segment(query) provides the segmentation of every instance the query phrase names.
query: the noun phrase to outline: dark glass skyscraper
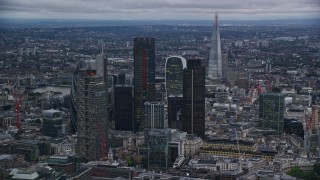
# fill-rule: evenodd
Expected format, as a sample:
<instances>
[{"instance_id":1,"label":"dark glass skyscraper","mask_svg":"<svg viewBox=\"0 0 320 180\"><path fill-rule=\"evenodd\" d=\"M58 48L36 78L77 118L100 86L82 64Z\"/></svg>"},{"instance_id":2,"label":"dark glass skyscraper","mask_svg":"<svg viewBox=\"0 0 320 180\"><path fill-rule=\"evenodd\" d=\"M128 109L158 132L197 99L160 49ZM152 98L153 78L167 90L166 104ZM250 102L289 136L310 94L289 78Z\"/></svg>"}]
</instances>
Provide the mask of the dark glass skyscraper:
<instances>
[{"instance_id":1,"label":"dark glass skyscraper","mask_svg":"<svg viewBox=\"0 0 320 180\"><path fill-rule=\"evenodd\" d=\"M201 137L205 137L205 77L206 73L205 67L202 66L200 60L187 60L187 69L184 69L183 76L183 117L182 130L190 134L195 134Z\"/></svg>"},{"instance_id":2,"label":"dark glass skyscraper","mask_svg":"<svg viewBox=\"0 0 320 180\"><path fill-rule=\"evenodd\" d=\"M168 102L168 127L171 128L182 130L182 125L181 125L183 120L182 117L183 101L183 97L182 95L178 96L170 96L170 94L167 100Z\"/></svg>"},{"instance_id":3,"label":"dark glass skyscraper","mask_svg":"<svg viewBox=\"0 0 320 180\"><path fill-rule=\"evenodd\" d=\"M134 40L134 99L134 132L141 131L145 128L143 126L144 124L144 103L147 101L155 101L155 38L149 37L135 37Z\"/></svg>"},{"instance_id":4,"label":"dark glass skyscraper","mask_svg":"<svg viewBox=\"0 0 320 180\"><path fill-rule=\"evenodd\" d=\"M115 117L115 128L116 130L129 131L133 131L133 93L132 86L128 85L116 85L114 89L114 97Z\"/></svg>"},{"instance_id":5,"label":"dark glass skyscraper","mask_svg":"<svg viewBox=\"0 0 320 180\"><path fill-rule=\"evenodd\" d=\"M279 133L276 134L281 135L283 131L284 123L283 116L284 118L284 97L282 94L278 93L264 93L259 95L259 117L261 121L261 124L263 128L270 128L278 132Z\"/></svg>"}]
</instances>

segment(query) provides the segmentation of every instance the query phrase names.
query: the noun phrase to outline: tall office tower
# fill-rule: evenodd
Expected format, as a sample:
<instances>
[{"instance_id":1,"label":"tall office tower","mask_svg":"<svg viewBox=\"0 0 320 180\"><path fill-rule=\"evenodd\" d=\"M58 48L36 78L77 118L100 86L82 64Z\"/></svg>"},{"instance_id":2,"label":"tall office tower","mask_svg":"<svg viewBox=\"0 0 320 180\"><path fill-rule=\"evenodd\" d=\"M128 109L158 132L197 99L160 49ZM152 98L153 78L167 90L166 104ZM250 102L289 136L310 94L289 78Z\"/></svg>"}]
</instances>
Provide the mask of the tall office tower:
<instances>
[{"instance_id":1,"label":"tall office tower","mask_svg":"<svg viewBox=\"0 0 320 180\"><path fill-rule=\"evenodd\" d=\"M159 129L163 129L164 127L164 102L154 101L148 101L144 103L145 119L145 124L144 128L148 130L156 128Z\"/></svg>"},{"instance_id":2,"label":"tall office tower","mask_svg":"<svg viewBox=\"0 0 320 180\"><path fill-rule=\"evenodd\" d=\"M205 75L206 75L205 71L205 67L202 66L200 60L187 60L187 69L184 69L183 76L183 117L182 130L190 134L195 134L201 137L205 137Z\"/></svg>"},{"instance_id":3,"label":"tall office tower","mask_svg":"<svg viewBox=\"0 0 320 180\"><path fill-rule=\"evenodd\" d=\"M79 61L75 70L73 74L71 85L70 97L71 101L70 106L70 130L72 134L76 133L77 131L77 121L78 117L77 116L78 112L77 107L77 92L79 81L79 71L87 66L87 64L85 61L81 60L82 61Z\"/></svg>"},{"instance_id":4,"label":"tall office tower","mask_svg":"<svg viewBox=\"0 0 320 180\"><path fill-rule=\"evenodd\" d=\"M183 97L182 95L178 96L169 95L168 100L168 127L170 128L182 130L182 124L183 120L182 117L183 101Z\"/></svg>"},{"instance_id":5,"label":"tall office tower","mask_svg":"<svg viewBox=\"0 0 320 180\"><path fill-rule=\"evenodd\" d=\"M278 93L263 93L259 95L259 117L261 120L261 124L263 128L270 128L276 131L277 131L277 135L279 136L282 134L284 125L284 119L283 121L284 113L284 97L282 94Z\"/></svg>"},{"instance_id":6,"label":"tall office tower","mask_svg":"<svg viewBox=\"0 0 320 180\"><path fill-rule=\"evenodd\" d=\"M184 94L183 93L183 69L185 69L187 64L185 58L177 56L171 56L166 59L165 70L165 78L166 96L167 100L169 96L172 95L176 96Z\"/></svg>"},{"instance_id":7,"label":"tall office tower","mask_svg":"<svg viewBox=\"0 0 320 180\"><path fill-rule=\"evenodd\" d=\"M108 61L107 63L107 57L105 52L104 54L104 47L102 44L102 48L101 53L100 55L97 55L96 60L96 68L97 76L102 76L105 83L107 83L108 77L107 65Z\"/></svg>"},{"instance_id":8,"label":"tall office tower","mask_svg":"<svg viewBox=\"0 0 320 180\"><path fill-rule=\"evenodd\" d=\"M86 69L80 69L78 73L77 79L78 83L76 91L77 115L77 139L76 152L79 156L85 158L86 161L99 160L105 156L106 152L106 147L107 127L107 95L105 82L103 77L96 74L96 70Z\"/></svg>"},{"instance_id":9,"label":"tall office tower","mask_svg":"<svg viewBox=\"0 0 320 180\"><path fill-rule=\"evenodd\" d=\"M222 78L222 61L221 48L220 35L218 21L218 14L215 14L215 24L212 35L211 40L211 47L209 57L208 69L208 73L207 77L210 79L217 79Z\"/></svg>"},{"instance_id":10,"label":"tall office tower","mask_svg":"<svg viewBox=\"0 0 320 180\"><path fill-rule=\"evenodd\" d=\"M134 83L133 81L134 87L134 132L141 131L144 129L144 103L147 101L155 101L155 38L149 37L135 37L134 40Z\"/></svg>"},{"instance_id":11,"label":"tall office tower","mask_svg":"<svg viewBox=\"0 0 320 180\"><path fill-rule=\"evenodd\" d=\"M115 119L115 128L116 130L129 131L133 131L133 93L132 86L128 85L116 85L114 89L114 101L115 115L114 113Z\"/></svg>"}]
</instances>

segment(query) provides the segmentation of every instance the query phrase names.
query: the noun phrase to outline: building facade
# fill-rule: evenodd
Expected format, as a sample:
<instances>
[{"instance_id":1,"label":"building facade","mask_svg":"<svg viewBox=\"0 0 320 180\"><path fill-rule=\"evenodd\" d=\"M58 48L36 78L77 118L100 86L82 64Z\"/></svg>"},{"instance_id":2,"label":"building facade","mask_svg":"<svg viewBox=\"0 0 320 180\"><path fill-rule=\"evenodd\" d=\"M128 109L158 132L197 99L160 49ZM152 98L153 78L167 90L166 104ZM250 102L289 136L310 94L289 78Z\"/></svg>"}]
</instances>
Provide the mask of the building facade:
<instances>
[{"instance_id":1,"label":"building facade","mask_svg":"<svg viewBox=\"0 0 320 180\"><path fill-rule=\"evenodd\" d=\"M70 106L70 129L71 133L73 133L77 132L77 118L78 120L77 113L77 92L79 81L79 73L80 69L82 69L86 67L86 63L84 60L80 60L82 61L79 61L75 70L73 74L70 91L70 101L71 99Z\"/></svg>"},{"instance_id":2,"label":"building facade","mask_svg":"<svg viewBox=\"0 0 320 180\"><path fill-rule=\"evenodd\" d=\"M283 119L284 115L284 98L283 94L277 93L263 93L259 95L259 117L261 122L261 126L264 128L269 128L275 130L279 136L283 133L284 121Z\"/></svg>"},{"instance_id":3,"label":"building facade","mask_svg":"<svg viewBox=\"0 0 320 180\"><path fill-rule=\"evenodd\" d=\"M145 129L152 129L156 128L159 129L163 129L164 127L164 102L154 101L148 101L144 103L145 117Z\"/></svg>"},{"instance_id":4,"label":"building facade","mask_svg":"<svg viewBox=\"0 0 320 180\"><path fill-rule=\"evenodd\" d=\"M52 110L47 110L43 111L43 129L42 127L43 135L45 136L49 136L55 138L60 137L64 135L66 135L66 126L63 125L63 112L56 110L50 109Z\"/></svg>"},{"instance_id":5,"label":"building facade","mask_svg":"<svg viewBox=\"0 0 320 180\"><path fill-rule=\"evenodd\" d=\"M114 89L114 109L115 115L114 113L115 121L115 130L129 131L133 131L133 126L134 128L133 121L133 91L132 86L128 85L116 85Z\"/></svg>"},{"instance_id":6,"label":"building facade","mask_svg":"<svg viewBox=\"0 0 320 180\"><path fill-rule=\"evenodd\" d=\"M171 129L153 129L148 132L148 145L149 151L148 155L149 155L148 161L148 165L149 169L156 170L166 170L168 166L168 142L171 141Z\"/></svg>"},{"instance_id":7,"label":"building facade","mask_svg":"<svg viewBox=\"0 0 320 180\"><path fill-rule=\"evenodd\" d=\"M215 14L215 20L214 27L211 39L211 47L209 57L208 73L207 77L211 79L217 79L222 78L222 61L221 48L220 35L218 21L218 14Z\"/></svg>"},{"instance_id":8,"label":"building facade","mask_svg":"<svg viewBox=\"0 0 320 180\"><path fill-rule=\"evenodd\" d=\"M195 134L203 138L205 134L205 67L202 66L200 60L187 60L187 69L184 69L183 80L183 117L182 130L190 134Z\"/></svg>"},{"instance_id":9,"label":"building facade","mask_svg":"<svg viewBox=\"0 0 320 180\"><path fill-rule=\"evenodd\" d=\"M107 100L106 85L102 76L97 76L96 71L89 69L81 69L77 77L79 82L77 86L76 96L77 112L77 140L76 153L87 160L99 160L106 154L105 145L105 140L107 136Z\"/></svg>"},{"instance_id":10,"label":"building facade","mask_svg":"<svg viewBox=\"0 0 320 180\"><path fill-rule=\"evenodd\" d=\"M165 70L165 76L166 94L166 98L167 98L171 95L177 96L183 94L183 69L185 69L187 65L186 60L185 58L178 56L171 56L166 59Z\"/></svg>"},{"instance_id":11,"label":"building facade","mask_svg":"<svg viewBox=\"0 0 320 180\"><path fill-rule=\"evenodd\" d=\"M134 87L134 132L141 131L144 129L144 103L147 101L155 101L155 38L149 37L135 37L134 40L134 83L133 81Z\"/></svg>"},{"instance_id":12,"label":"building facade","mask_svg":"<svg viewBox=\"0 0 320 180\"><path fill-rule=\"evenodd\" d=\"M319 125L319 114L320 114L319 110L319 106L317 105L312 105L312 108L311 121L310 127L313 132L316 132L316 129Z\"/></svg>"},{"instance_id":13,"label":"building facade","mask_svg":"<svg viewBox=\"0 0 320 180\"><path fill-rule=\"evenodd\" d=\"M182 117L183 99L183 95L177 96L175 96L169 95L168 100L167 98L168 104L168 128L172 128L182 130L182 123L183 119Z\"/></svg>"}]
</instances>

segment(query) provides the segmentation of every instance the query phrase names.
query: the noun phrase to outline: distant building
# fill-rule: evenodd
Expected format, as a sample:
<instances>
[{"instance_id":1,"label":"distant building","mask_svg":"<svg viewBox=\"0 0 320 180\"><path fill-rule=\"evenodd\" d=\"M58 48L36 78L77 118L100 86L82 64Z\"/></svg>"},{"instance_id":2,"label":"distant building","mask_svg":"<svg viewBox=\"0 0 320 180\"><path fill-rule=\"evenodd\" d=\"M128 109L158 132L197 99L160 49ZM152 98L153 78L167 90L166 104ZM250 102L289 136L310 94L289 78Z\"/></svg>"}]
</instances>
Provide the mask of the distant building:
<instances>
[{"instance_id":1,"label":"distant building","mask_svg":"<svg viewBox=\"0 0 320 180\"><path fill-rule=\"evenodd\" d=\"M133 131L134 124L133 119L133 90L132 86L126 85L116 85L114 89L114 97L115 117L115 130L129 131Z\"/></svg>"},{"instance_id":2,"label":"distant building","mask_svg":"<svg viewBox=\"0 0 320 180\"><path fill-rule=\"evenodd\" d=\"M221 48L220 35L218 21L218 14L215 14L215 24L212 35L211 40L211 47L209 57L209 63L207 72L208 74L208 78L213 79L217 79L222 78L222 61Z\"/></svg>"},{"instance_id":3,"label":"distant building","mask_svg":"<svg viewBox=\"0 0 320 180\"><path fill-rule=\"evenodd\" d=\"M50 156L47 161L49 167L56 169L62 169L68 174L72 174L77 172L77 168L76 164L80 162L80 158L77 156L62 156L52 155L54 156Z\"/></svg>"},{"instance_id":4,"label":"distant building","mask_svg":"<svg viewBox=\"0 0 320 180\"><path fill-rule=\"evenodd\" d=\"M118 74L117 77L117 84L119 85L126 84L126 74Z\"/></svg>"},{"instance_id":5,"label":"distant building","mask_svg":"<svg viewBox=\"0 0 320 180\"><path fill-rule=\"evenodd\" d=\"M133 81L134 87L134 132L141 131L144 129L144 103L147 101L155 101L155 38L149 37L135 37L134 40L134 83Z\"/></svg>"},{"instance_id":6,"label":"distant building","mask_svg":"<svg viewBox=\"0 0 320 180\"><path fill-rule=\"evenodd\" d=\"M208 155L221 156L235 158L245 158L243 159L255 157L256 158L262 158L268 161L272 161L277 153L277 151L266 149L258 149L258 144L253 141L243 140L239 140L237 143L237 140L231 139L223 139L220 138L216 139L207 139L205 143L200 147L200 155Z\"/></svg>"},{"instance_id":7,"label":"distant building","mask_svg":"<svg viewBox=\"0 0 320 180\"><path fill-rule=\"evenodd\" d=\"M146 103L145 101L144 108L145 115L144 119L145 121L144 125L145 139L146 142L148 139L148 132L152 129L163 129L164 127L164 102L154 101L147 101Z\"/></svg>"},{"instance_id":8,"label":"distant building","mask_svg":"<svg viewBox=\"0 0 320 180\"><path fill-rule=\"evenodd\" d=\"M66 129L66 125L63 124L63 118L64 114L62 111L56 110L50 109L52 110L47 110L43 111L43 125L42 129L44 137L45 136L49 136L55 138L60 137L67 134Z\"/></svg>"},{"instance_id":9,"label":"distant building","mask_svg":"<svg viewBox=\"0 0 320 180\"><path fill-rule=\"evenodd\" d=\"M168 128L170 128L182 130L182 124L183 120L182 116L183 100L183 95L177 96L172 96L170 94L167 100L168 104Z\"/></svg>"},{"instance_id":10,"label":"distant building","mask_svg":"<svg viewBox=\"0 0 320 180\"><path fill-rule=\"evenodd\" d=\"M103 81L107 84L108 76L108 63L107 56L104 52L104 48L102 45L102 50L101 54L98 55L96 59L96 70L97 76L99 76L103 77Z\"/></svg>"},{"instance_id":11,"label":"distant building","mask_svg":"<svg viewBox=\"0 0 320 180\"><path fill-rule=\"evenodd\" d=\"M185 157L189 157L189 158L193 157L197 154L199 153L200 148L203 144L203 140L199 137L194 135L187 135L184 143L184 149L183 147L184 152L185 153L183 153Z\"/></svg>"},{"instance_id":12,"label":"distant building","mask_svg":"<svg viewBox=\"0 0 320 180\"><path fill-rule=\"evenodd\" d=\"M165 70L165 75L166 95L167 100L170 95L176 96L184 94L183 93L183 69L185 69L187 65L186 60L185 58L178 56L171 56L166 59Z\"/></svg>"},{"instance_id":13,"label":"distant building","mask_svg":"<svg viewBox=\"0 0 320 180\"><path fill-rule=\"evenodd\" d=\"M315 132L317 127L320 125L320 119L319 114L320 116L319 106L317 105L312 105L312 109L311 120L310 128Z\"/></svg>"},{"instance_id":14,"label":"distant building","mask_svg":"<svg viewBox=\"0 0 320 180\"><path fill-rule=\"evenodd\" d=\"M171 141L171 129L153 129L148 132L148 139L149 157L148 159L149 169L156 170L161 171L159 170L165 171L168 167L168 142Z\"/></svg>"},{"instance_id":15,"label":"distant building","mask_svg":"<svg viewBox=\"0 0 320 180\"><path fill-rule=\"evenodd\" d=\"M304 138L304 134L303 123L298 120L299 119L291 118L284 118L284 132L288 134L294 134L302 138L302 139Z\"/></svg>"},{"instance_id":16,"label":"distant building","mask_svg":"<svg viewBox=\"0 0 320 180\"><path fill-rule=\"evenodd\" d=\"M187 60L187 69L184 69L183 80L183 117L182 130L190 134L195 134L203 138L205 134L205 67L202 66L200 60Z\"/></svg>"},{"instance_id":17,"label":"distant building","mask_svg":"<svg viewBox=\"0 0 320 180\"><path fill-rule=\"evenodd\" d=\"M3 106L7 105L8 101L8 93L6 91L2 91L0 88L0 107Z\"/></svg>"},{"instance_id":18,"label":"distant building","mask_svg":"<svg viewBox=\"0 0 320 180\"><path fill-rule=\"evenodd\" d=\"M284 121L283 123L284 111L284 98L283 94L277 93L261 93L259 97L259 117L261 120L261 124L263 128L269 128L275 130L279 136L283 133L283 127Z\"/></svg>"},{"instance_id":19,"label":"distant building","mask_svg":"<svg viewBox=\"0 0 320 180\"><path fill-rule=\"evenodd\" d=\"M163 129L164 127L164 102L152 101L148 101L144 103L145 119L145 129L155 129L155 128L159 129Z\"/></svg>"},{"instance_id":20,"label":"distant building","mask_svg":"<svg viewBox=\"0 0 320 180\"><path fill-rule=\"evenodd\" d=\"M90 179L126 179L130 180L133 179L135 173L133 167L128 167L124 166L118 162L102 161L92 161L88 163L85 165L91 169L92 169L92 178Z\"/></svg>"},{"instance_id":21,"label":"distant building","mask_svg":"<svg viewBox=\"0 0 320 180\"><path fill-rule=\"evenodd\" d=\"M40 151L38 145L39 142L34 140L22 140L17 142L16 142L11 145L11 153L14 154L20 154L24 155L25 160L29 162L34 162L38 161L39 155L40 157Z\"/></svg>"},{"instance_id":22,"label":"distant building","mask_svg":"<svg viewBox=\"0 0 320 180\"><path fill-rule=\"evenodd\" d=\"M50 145L50 154L55 155L59 155L59 156L63 155L62 156L75 154L75 144L77 143L73 142L51 142Z\"/></svg>"},{"instance_id":23,"label":"distant building","mask_svg":"<svg viewBox=\"0 0 320 180\"><path fill-rule=\"evenodd\" d=\"M228 76L228 54L222 54L222 78L223 80L227 80Z\"/></svg>"}]
</instances>

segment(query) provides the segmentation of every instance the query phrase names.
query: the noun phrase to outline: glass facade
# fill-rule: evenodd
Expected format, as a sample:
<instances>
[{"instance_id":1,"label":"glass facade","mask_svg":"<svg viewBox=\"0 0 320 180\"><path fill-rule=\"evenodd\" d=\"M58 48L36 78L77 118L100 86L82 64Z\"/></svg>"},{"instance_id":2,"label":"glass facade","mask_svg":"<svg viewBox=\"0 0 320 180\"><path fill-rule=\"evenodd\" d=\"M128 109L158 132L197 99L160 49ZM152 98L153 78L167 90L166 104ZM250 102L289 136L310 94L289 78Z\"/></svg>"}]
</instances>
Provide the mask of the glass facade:
<instances>
[{"instance_id":1,"label":"glass facade","mask_svg":"<svg viewBox=\"0 0 320 180\"><path fill-rule=\"evenodd\" d=\"M218 21L218 14L216 14L215 17L215 27L214 27L211 39L211 47L209 56L208 73L208 77L212 79L215 79L222 78L222 61L221 48L220 35Z\"/></svg>"},{"instance_id":2,"label":"glass facade","mask_svg":"<svg viewBox=\"0 0 320 180\"><path fill-rule=\"evenodd\" d=\"M144 103L147 101L155 101L155 38L149 37L135 37L134 40L134 83L133 81L134 87L134 132L141 131L144 129Z\"/></svg>"},{"instance_id":3,"label":"glass facade","mask_svg":"<svg viewBox=\"0 0 320 180\"><path fill-rule=\"evenodd\" d=\"M164 127L164 103L162 102L152 101L148 101L144 104L145 106L145 129L155 129L153 128L163 129Z\"/></svg>"},{"instance_id":4,"label":"glass facade","mask_svg":"<svg viewBox=\"0 0 320 180\"><path fill-rule=\"evenodd\" d=\"M168 151L168 143L171 139L171 130L169 129L154 129L149 131L148 136L149 157L149 169L155 170L158 171L163 171L167 169L168 161L167 163Z\"/></svg>"},{"instance_id":5,"label":"glass facade","mask_svg":"<svg viewBox=\"0 0 320 180\"><path fill-rule=\"evenodd\" d=\"M114 90L115 116L115 128L116 130L129 131L133 131L133 93L132 86L126 85L128 86L122 85L116 85Z\"/></svg>"},{"instance_id":6,"label":"glass facade","mask_svg":"<svg viewBox=\"0 0 320 180\"><path fill-rule=\"evenodd\" d=\"M277 131L277 134L280 135L283 133L284 121L283 119L284 115L284 97L282 94L274 93L264 93L259 95L259 117L261 121L260 125L264 128L269 128L274 130Z\"/></svg>"},{"instance_id":7,"label":"glass facade","mask_svg":"<svg viewBox=\"0 0 320 180\"><path fill-rule=\"evenodd\" d=\"M187 63L188 68L184 70L183 79L183 111L182 130L190 134L195 134L203 138L205 134L205 72L205 68L201 64L201 60L188 60Z\"/></svg>"},{"instance_id":8,"label":"glass facade","mask_svg":"<svg viewBox=\"0 0 320 180\"><path fill-rule=\"evenodd\" d=\"M182 57L177 56L167 57L165 68L165 72L166 90L166 98L167 98L171 95L182 95L183 93L183 69L187 68L186 67L186 59Z\"/></svg>"}]
</instances>

